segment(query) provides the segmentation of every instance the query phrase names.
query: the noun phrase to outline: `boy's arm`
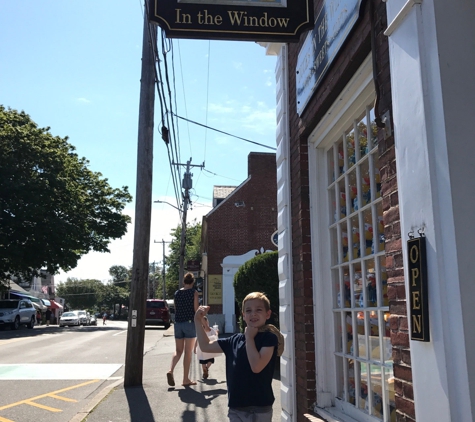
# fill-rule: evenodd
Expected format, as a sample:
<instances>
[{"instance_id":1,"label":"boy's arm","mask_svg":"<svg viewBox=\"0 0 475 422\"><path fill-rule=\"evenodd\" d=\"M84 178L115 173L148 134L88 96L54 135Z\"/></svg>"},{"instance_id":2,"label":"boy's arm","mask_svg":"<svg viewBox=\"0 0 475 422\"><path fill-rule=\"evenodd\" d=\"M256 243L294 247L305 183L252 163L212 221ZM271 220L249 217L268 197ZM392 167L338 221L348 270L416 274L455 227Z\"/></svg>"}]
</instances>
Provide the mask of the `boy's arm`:
<instances>
[{"instance_id":1,"label":"boy's arm","mask_svg":"<svg viewBox=\"0 0 475 422\"><path fill-rule=\"evenodd\" d=\"M201 351L209 353L222 353L223 351L216 340L211 342L210 343L209 338L204 330L202 321L203 315L204 317L210 308L207 306L200 306L196 312L194 318L197 337L197 341L199 344Z\"/></svg>"},{"instance_id":2,"label":"boy's arm","mask_svg":"<svg viewBox=\"0 0 475 422\"><path fill-rule=\"evenodd\" d=\"M194 353L196 354L197 353L197 349L198 341L196 338L194 348Z\"/></svg>"},{"instance_id":3,"label":"boy's arm","mask_svg":"<svg viewBox=\"0 0 475 422\"><path fill-rule=\"evenodd\" d=\"M258 351L255 344L255 336L257 335L258 329L254 327L246 327L245 335L246 337L246 350L251 369L255 373L260 373L267 365L270 361L272 357L274 352L275 346L269 347L263 347Z\"/></svg>"}]
</instances>

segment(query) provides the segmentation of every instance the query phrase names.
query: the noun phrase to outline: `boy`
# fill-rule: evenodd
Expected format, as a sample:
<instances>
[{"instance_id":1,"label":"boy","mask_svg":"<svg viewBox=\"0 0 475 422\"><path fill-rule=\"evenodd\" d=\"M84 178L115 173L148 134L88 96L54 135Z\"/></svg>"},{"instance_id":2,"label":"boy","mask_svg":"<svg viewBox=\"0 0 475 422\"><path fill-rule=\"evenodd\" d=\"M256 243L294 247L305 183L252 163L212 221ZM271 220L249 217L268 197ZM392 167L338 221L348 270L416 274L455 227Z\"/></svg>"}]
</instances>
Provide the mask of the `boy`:
<instances>
[{"instance_id":1,"label":"boy","mask_svg":"<svg viewBox=\"0 0 475 422\"><path fill-rule=\"evenodd\" d=\"M202 319L209 310L209 306L200 306L195 315L195 322L197 337L201 351L215 353L224 352L226 359L226 372L228 391L229 421L234 422L272 422L272 405L274 401L272 386L272 381L279 340L275 333L264 330L264 325L271 315L270 302L264 294L259 292L254 292L247 295L243 301L242 310L243 318L247 325L244 334L240 333L215 341L210 342L203 328ZM283 336L279 333L280 337L282 342Z\"/></svg>"}]
</instances>

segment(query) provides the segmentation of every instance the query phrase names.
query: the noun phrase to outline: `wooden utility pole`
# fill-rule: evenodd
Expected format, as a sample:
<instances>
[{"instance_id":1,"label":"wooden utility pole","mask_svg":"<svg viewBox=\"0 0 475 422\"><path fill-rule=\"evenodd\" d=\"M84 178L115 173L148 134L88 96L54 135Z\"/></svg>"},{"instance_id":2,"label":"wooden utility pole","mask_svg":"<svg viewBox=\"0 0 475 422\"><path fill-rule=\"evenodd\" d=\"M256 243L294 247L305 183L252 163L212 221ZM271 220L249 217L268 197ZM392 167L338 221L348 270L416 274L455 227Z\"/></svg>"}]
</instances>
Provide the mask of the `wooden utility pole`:
<instances>
[{"instance_id":1,"label":"wooden utility pole","mask_svg":"<svg viewBox=\"0 0 475 422\"><path fill-rule=\"evenodd\" d=\"M182 226L180 247L179 266L179 287L182 288L184 283L183 284L184 272L184 262L186 242L187 216L187 212L188 206L191 203L189 195L189 190L192 189L192 175L190 172L190 167L197 167L204 168L204 163L201 165L192 165L191 162L192 158L186 162L186 171L182 183L182 188L184 189L183 198L184 199L183 203ZM185 165L178 163L171 163L177 165Z\"/></svg>"},{"instance_id":2,"label":"wooden utility pole","mask_svg":"<svg viewBox=\"0 0 475 422\"><path fill-rule=\"evenodd\" d=\"M124 381L124 387L142 386L143 373L143 358L145 327L146 298L149 273L149 259L152 195L153 145L154 114L155 72L155 60L152 47L152 43L157 40L157 26L148 22L147 4L145 4L142 56L141 80L139 109L137 168L135 219L132 279L130 296L129 315L126 349Z\"/></svg>"},{"instance_id":3,"label":"wooden utility pole","mask_svg":"<svg viewBox=\"0 0 475 422\"><path fill-rule=\"evenodd\" d=\"M166 300L166 283L165 276L166 278L165 263L166 258L165 253L165 243L170 243L172 242L167 242L162 239L163 249L163 254L162 271L163 289L163 299Z\"/></svg>"},{"instance_id":4,"label":"wooden utility pole","mask_svg":"<svg viewBox=\"0 0 475 422\"><path fill-rule=\"evenodd\" d=\"M166 275L165 260L166 262L165 247L165 243L173 243L170 241L164 241L162 238L162 241L154 241L154 243L162 243L163 245L163 252L162 271L163 291L163 299L166 300L166 280L165 282ZM159 201L157 202L161 202L163 201Z\"/></svg>"}]
</instances>

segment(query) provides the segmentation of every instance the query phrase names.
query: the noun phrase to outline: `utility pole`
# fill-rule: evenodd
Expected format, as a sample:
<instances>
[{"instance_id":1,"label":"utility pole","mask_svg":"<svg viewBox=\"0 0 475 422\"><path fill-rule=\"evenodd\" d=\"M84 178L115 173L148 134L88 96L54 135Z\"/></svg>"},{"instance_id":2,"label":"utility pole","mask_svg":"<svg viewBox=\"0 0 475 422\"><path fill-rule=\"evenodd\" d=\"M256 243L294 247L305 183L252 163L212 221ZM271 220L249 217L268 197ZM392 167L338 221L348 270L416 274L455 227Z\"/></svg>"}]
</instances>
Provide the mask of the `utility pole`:
<instances>
[{"instance_id":1,"label":"utility pole","mask_svg":"<svg viewBox=\"0 0 475 422\"><path fill-rule=\"evenodd\" d=\"M163 253L162 270L163 290L163 299L166 300L166 291L165 272L165 262L166 258L165 253L165 243L173 243L170 241L164 241L163 238L161 242L154 241L154 243L162 243L163 245Z\"/></svg>"},{"instance_id":2,"label":"utility pole","mask_svg":"<svg viewBox=\"0 0 475 422\"><path fill-rule=\"evenodd\" d=\"M188 205L191 203L189 195L189 190L192 189L192 175L190 172L190 167L197 167L204 168L204 163L201 165L192 165L191 162L192 158L186 162L186 170L182 183L182 188L184 189L183 200L182 228L181 235L180 249L179 266L179 287L182 288L183 286L184 270L184 262L186 241L187 217L187 213ZM175 163L171 164L178 165L185 165L185 164Z\"/></svg>"},{"instance_id":3,"label":"utility pole","mask_svg":"<svg viewBox=\"0 0 475 422\"><path fill-rule=\"evenodd\" d=\"M166 289L165 272L165 258L166 260L165 253L165 243L172 243L170 242L165 242L162 238L163 250L163 254L162 271L163 289L163 299L166 300Z\"/></svg>"},{"instance_id":4,"label":"utility pole","mask_svg":"<svg viewBox=\"0 0 475 422\"><path fill-rule=\"evenodd\" d=\"M154 113L155 73L155 60L152 47L157 38L157 26L148 23L148 5L145 1L140 96L138 131L136 198L132 279L131 286L125 363L124 382L125 387L141 386L143 377L143 358L145 327L145 310L147 287L149 272L149 259L152 194L153 148Z\"/></svg>"}]
</instances>

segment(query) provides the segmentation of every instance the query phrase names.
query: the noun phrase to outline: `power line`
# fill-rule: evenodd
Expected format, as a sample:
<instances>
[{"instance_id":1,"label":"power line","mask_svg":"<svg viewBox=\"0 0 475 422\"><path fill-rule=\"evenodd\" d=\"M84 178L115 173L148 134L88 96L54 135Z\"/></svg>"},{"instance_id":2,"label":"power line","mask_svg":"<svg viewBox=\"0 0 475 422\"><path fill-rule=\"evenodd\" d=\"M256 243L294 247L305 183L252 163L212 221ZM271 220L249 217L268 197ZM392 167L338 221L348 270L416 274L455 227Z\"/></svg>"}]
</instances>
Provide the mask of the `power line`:
<instances>
[{"instance_id":1,"label":"power line","mask_svg":"<svg viewBox=\"0 0 475 422\"><path fill-rule=\"evenodd\" d=\"M255 142L229 133L221 130L210 127L204 124L199 123L195 121L188 119L178 115L174 114L176 117L183 120L194 124L226 135L239 139L243 140L250 143L258 145L262 147L270 149L276 151L276 148L266 145Z\"/></svg>"}]
</instances>

